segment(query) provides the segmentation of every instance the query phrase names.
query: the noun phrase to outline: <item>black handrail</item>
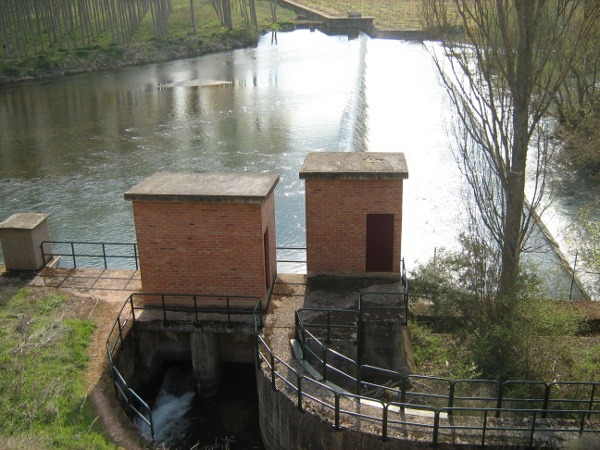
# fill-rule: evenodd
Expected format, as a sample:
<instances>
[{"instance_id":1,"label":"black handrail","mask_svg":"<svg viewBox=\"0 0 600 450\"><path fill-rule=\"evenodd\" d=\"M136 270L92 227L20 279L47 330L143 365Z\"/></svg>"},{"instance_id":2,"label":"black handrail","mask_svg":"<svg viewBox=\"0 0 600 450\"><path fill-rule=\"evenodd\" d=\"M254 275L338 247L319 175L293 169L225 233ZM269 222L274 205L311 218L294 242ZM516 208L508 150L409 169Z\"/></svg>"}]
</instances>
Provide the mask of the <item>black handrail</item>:
<instances>
[{"instance_id":1,"label":"black handrail","mask_svg":"<svg viewBox=\"0 0 600 450\"><path fill-rule=\"evenodd\" d=\"M253 335L258 336L263 324L261 299L257 297L233 295L205 294L161 294L135 293L130 295L119 311L113 323L106 341L106 346L110 369L113 380L113 386L118 397L125 402L126 409L142 420L150 428L151 440L155 440L155 433L151 409L148 405L128 384L114 363L115 356L125 344L125 339L130 330L134 328L139 316L140 311L159 309L162 313L164 326L169 324L167 319L170 313L188 313L193 319L188 321L195 326L200 326L204 318L210 321L214 321L214 314L224 315L228 326L238 322L233 317L240 315L252 315ZM161 307L144 305L140 300L145 296L160 297L161 301ZM240 300L249 303L248 307L233 307L231 303L232 299ZM209 300L224 299L224 305L203 304L202 300ZM181 305L180 300L191 300L190 306ZM178 301L177 305L170 305L169 299ZM183 317L177 317L178 322Z\"/></svg>"},{"instance_id":2,"label":"black handrail","mask_svg":"<svg viewBox=\"0 0 600 450\"><path fill-rule=\"evenodd\" d=\"M71 260L74 268L78 268L78 259L85 259L100 262L104 269L109 269L109 260L131 260L137 271L139 268L139 259L137 243L108 242L58 241L43 241L40 246L43 260L48 261L55 257L68 258ZM100 264L89 264L95 268Z\"/></svg>"},{"instance_id":3,"label":"black handrail","mask_svg":"<svg viewBox=\"0 0 600 450\"><path fill-rule=\"evenodd\" d=\"M400 402L386 402L378 399L345 392L301 374L282 359L275 355L261 336L257 335L256 339L257 367L266 367L273 391L279 391L278 383L292 390L295 394L298 409L302 412L306 401L312 401L333 412L333 428L341 431L341 415L367 419L380 423L382 440L388 440L390 426L410 426L428 429L431 433L431 443L435 446L440 442L440 432L474 431L479 433L461 435L461 441L478 439L476 444L485 445L490 431L509 433L516 431L528 432L528 445L533 445L536 432L553 433L577 433L578 437L585 433L599 433L598 423L588 423L592 415L599 416L600 410L588 409L526 409L483 407L438 407ZM341 399L353 400L357 403L367 402L380 406L374 410L381 411L380 415L366 414L343 406ZM453 417L457 415L474 418L483 417L481 424L461 424L454 421L446 421L446 417ZM333 403L327 401L325 397L309 393L302 383L308 383L333 397ZM518 415L521 420L510 422L493 422L492 417L497 417L501 413ZM433 418L421 417L417 414L406 416L407 409L423 413L433 413ZM560 416L563 420L551 422L540 419L546 414ZM277 368L278 364L284 367L289 376L285 377ZM529 426L520 425L527 419L531 420ZM328 415L321 415L322 419L327 420ZM437 379L437 377L419 377ZM582 383L596 385L600 383Z\"/></svg>"},{"instance_id":4,"label":"black handrail","mask_svg":"<svg viewBox=\"0 0 600 450\"><path fill-rule=\"evenodd\" d=\"M579 410L600 411L600 399L596 398L596 391L600 386L600 382L566 381L555 381L548 383L537 380L510 380L502 382L495 380L463 379L457 380L440 377L433 377L418 375L403 375L402 373L367 365L362 365L328 347L328 345L307 329L307 325L300 316L302 311L298 309L296 319L296 338L300 344L305 360L308 354L310 359L316 362L315 366L326 381L328 372L333 372L347 379L356 381L355 393L360 393L363 388L380 390L399 397L405 401L410 397L421 401L429 399L444 401L443 407L454 408L460 403L493 404L496 417L500 417L502 411L523 410L523 408L507 408L505 404L529 404L537 401L540 405L539 411L544 411L541 417L545 419L557 404L566 410L565 406L573 405ZM539 386L544 394L539 398L521 398L507 396L511 391L510 386ZM394 379L399 387L394 388L366 381L364 376L365 372ZM444 392L437 389L434 393L426 391L422 392L411 389L417 381L423 382L430 381L447 386ZM585 387L587 395L574 398L556 397L569 386ZM488 392L495 391L497 395L474 395L468 393L461 394L461 387L482 384ZM335 359L342 359L346 365L352 367L352 375L337 367L333 367L331 363Z\"/></svg>"},{"instance_id":5,"label":"black handrail","mask_svg":"<svg viewBox=\"0 0 600 450\"><path fill-rule=\"evenodd\" d=\"M74 268L81 266L83 258L85 266L97 267L99 266L108 269L110 265L109 261L122 261L126 260L131 261L131 265L126 267L135 266L136 271L140 267L138 247L136 242L105 242L83 241L43 241L40 245L43 261L47 262L56 257L67 258L72 264ZM292 257L284 259L277 258L277 263L285 263L306 266L306 255L302 256ZM277 252L288 252L297 253L302 252L306 253L306 247L301 247L284 246L275 248ZM122 268L122 264L115 263L115 267ZM96 261L91 265L89 260Z\"/></svg>"}]
</instances>

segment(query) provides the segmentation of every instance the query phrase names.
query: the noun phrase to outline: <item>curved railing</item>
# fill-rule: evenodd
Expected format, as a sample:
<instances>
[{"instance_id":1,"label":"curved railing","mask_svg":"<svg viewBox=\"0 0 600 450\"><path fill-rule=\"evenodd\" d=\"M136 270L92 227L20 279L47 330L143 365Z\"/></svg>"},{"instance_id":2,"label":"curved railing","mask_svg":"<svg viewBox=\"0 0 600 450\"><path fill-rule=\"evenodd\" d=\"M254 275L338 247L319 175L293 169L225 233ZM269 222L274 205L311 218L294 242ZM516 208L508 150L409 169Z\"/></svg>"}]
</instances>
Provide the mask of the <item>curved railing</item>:
<instances>
[{"instance_id":1,"label":"curved railing","mask_svg":"<svg viewBox=\"0 0 600 450\"><path fill-rule=\"evenodd\" d=\"M511 408L491 406L473 407L445 406L439 407L402 401L384 401L378 398L354 394L302 374L283 359L274 354L261 336L256 335L257 367L266 371L273 391L287 391L290 398L294 400L299 411L304 412L307 403L333 413L333 428L341 431L343 421L349 429L360 420L376 424L382 439L386 440L391 437L428 439L433 445L456 438L459 433L462 442L479 445L490 444L497 435L508 436L512 445L534 445L539 435L553 433L581 435L585 433L600 433L599 417L600 411L594 408L600 403L591 396L588 409L576 409ZM434 379L448 382L450 389L462 383L481 380L448 380L433 377L411 376L412 380ZM462 397L417 393L417 395L433 398L447 398L449 405ZM406 390L395 391L408 400L408 394L415 394ZM590 386L594 392L600 383L580 383ZM321 420L327 420L332 415L320 413ZM465 397L470 400L490 400L486 398ZM382 389L393 390L389 387L378 385Z\"/></svg>"},{"instance_id":2,"label":"curved railing","mask_svg":"<svg viewBox=\"0 0 600 450\"><path fill-rule=\"evenodd\" d=\"M469 442L483 446L491 435L501 432L512 435L526 432L529 437L523 445L532 445L535 437L541 433L572 433L600 432L600 398L596 398L600 382L556 381L552 382L512 380L503 382L492 380L453 380L448 378L405 374L377 367L359 364L351 357L331 348L330 343L348 338L349 330L354 334L351 339L358 343L361 317L360 310L320 309L300 309L296 313L296 336L303 360L322 377L321 381L301 374L280 358L273 354L264 341L260 340L257 350L270 375L274 390L283 375L275 366L283 367L289 376L284 383L295 392L294 396L300 410L307 398L334 411L334 428L339 429L339 415L353 416L380 423L382 438L387 438L390 425L427 429L434 444L438 442L440 433L461 431L468 434ZM354 403L376 405L379 413L365 416L343 406L342 399L353 399ZM434 419L425 422L406 419L406 409L416 411L416 416L428 413ZM305 393L308 384L319 386L319 390L332 399L329 403L312 394ZM537 392L536 397L521 397L514 392ZM443 421L452 417L452 424ZM330 384L333 379L338 386ZM387 380L377 382L371 380Z\"/></svg>"},{"instance_id":3,"label":"curved railing","mask_svg":"<svg viewBox=\"0 0 600 450\"><path fill-rule=\"evenodd\" d=\"M236 316L251 316L251 323L256 337L263 325L262 314L262 302L260 298L251 296L188 294L165 294L135 293L130 295L119 311L107 338L106 346L110 370L115 391L127 412L139 418L150 430L150 437L154 441L155 433L151 408L128 384L114 362L116 355L124 348L127 335L135 326L141 311L158 312L164 326L168 326L172 321L184 322L199 326L203 321L204 316L214 320L214 315L221 315L227 325L237 323ZM143 298L150 299L157 303L149 306L144 303ZM239 301L250 303L251 307L239 307Z\"/></svg>"}]
</instances>

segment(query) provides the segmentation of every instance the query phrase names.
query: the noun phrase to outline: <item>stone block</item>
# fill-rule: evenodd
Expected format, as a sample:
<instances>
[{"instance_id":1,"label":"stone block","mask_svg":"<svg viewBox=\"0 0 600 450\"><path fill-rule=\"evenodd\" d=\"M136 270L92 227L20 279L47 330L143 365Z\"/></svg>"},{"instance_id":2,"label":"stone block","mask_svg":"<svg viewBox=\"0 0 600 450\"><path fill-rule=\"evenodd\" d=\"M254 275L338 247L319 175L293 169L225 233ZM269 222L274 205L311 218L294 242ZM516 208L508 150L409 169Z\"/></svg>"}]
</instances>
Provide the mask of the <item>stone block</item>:
<instances>
[{"instance_id":1,"label":"stone block","mask_svg":"<svg viewBox=\"0 0 600 450\"><path fill-rule=\"evenodd\" d=\"M45 266L46 262L43 257L41 248L43 241L50 241L49 229L47 221L49 214L35 213L17 213L0 223L0 240L7 270L30 271L38 270ZM45 252L51 252L50 244L45 244Z\"/></svg>"}]
</instances>

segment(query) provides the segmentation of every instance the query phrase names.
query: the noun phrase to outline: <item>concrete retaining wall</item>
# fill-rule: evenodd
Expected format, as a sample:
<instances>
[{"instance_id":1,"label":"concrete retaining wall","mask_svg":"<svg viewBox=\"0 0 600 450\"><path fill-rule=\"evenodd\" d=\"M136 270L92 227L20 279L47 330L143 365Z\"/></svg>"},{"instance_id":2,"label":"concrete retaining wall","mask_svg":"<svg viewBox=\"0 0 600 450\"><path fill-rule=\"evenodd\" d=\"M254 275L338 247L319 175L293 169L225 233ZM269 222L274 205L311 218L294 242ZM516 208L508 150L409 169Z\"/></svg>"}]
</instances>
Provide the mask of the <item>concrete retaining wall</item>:
<instances>
[{"instance_id":1,"label":"concrete retaining wall","mask_svg":"<svg viewBox=\"0 0 600 450\"><path fill-rule=\"evenodd\" d=\"M373 425L373 433L361 432L346 428L341 431L335 430L333 426L333 411L326 420L310 411L300 412L297 407L296 403L281 391L273 391L269 376L259 369L257 376L257 386L259 401L260 423L265 448L269 450L294 449L358 450L363 449L400 450L423 449L432 448L430 442L422 442L392 439L383 442L380 436L380 429L377 425ZM441 449L457 447L440 444L437 448ZM464 449L479 448L476 446L460 446Z\"/></svg>"}]
</instances>

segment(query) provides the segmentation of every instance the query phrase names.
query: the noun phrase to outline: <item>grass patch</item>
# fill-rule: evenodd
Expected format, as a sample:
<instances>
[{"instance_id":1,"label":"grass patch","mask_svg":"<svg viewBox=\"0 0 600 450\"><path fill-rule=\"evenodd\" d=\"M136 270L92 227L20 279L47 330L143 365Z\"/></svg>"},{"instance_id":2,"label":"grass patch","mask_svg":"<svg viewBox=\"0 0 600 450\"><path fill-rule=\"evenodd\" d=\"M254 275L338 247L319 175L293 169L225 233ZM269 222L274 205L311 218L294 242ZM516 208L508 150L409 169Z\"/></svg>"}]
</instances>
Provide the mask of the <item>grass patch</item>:
<instances>
[{"instance_id":1,"label":"grass patch","mask_svg":"<svg viewBox=\"0 0 600 450\"><path fill-rule=\"evenodd\" d=\"M475 378L479 375L470 360L468 355L463 346L458 345L458 341L457 337L449 333L441 333L437 332L430 327L426 325L413 320L409 322L408 327L411 335L411 339L417 367L417 374L422 375L437 376L455 379L468 379Z\"/></svg>"},{"instance_id":2,"label":"grass patch","mask_svg":"<svg viewBox=\"0 0 600 450\"><path fill-rule=\"evenodd\" d=\"M538 300L530 303L530 310L522 314L539 317L533 323L535 328L522 333L522 339L514 350L524 359L528 368L528 379L550 382L556 380L567 381L596 381L600 375L600 336L596 334L588 334L581 324L586 322L583 315L573 311L572 305L565 302ZM470 341L478 338L463 326L450 327L452 331L440 324L430 325L412 319L408 326L410 331L418 374L444 377L454 379L480 378L481 374L475 363L478 344ZM520 379L522 374L515 374L509 379ZM451 318L445 320L461 321L459 317Z\"/></svg>"},{"instance_id":3,"label":"grass patch","mask_svg":"<svg viewBox=\"0 0 600 450\"><path fill-rule=\"evenodd\" d=\"M72 317L71 313L77 309L65 296L54 294L48 295L39 291L23 289L9 299L0 302L0 407L0 447L17 448L114 449L114 445L102 435L100 428L96 423L96 414L86 400L86 393L82 377L88 361L87 351L94 328L91 322Z\"/></svg>"}]
</instances>

